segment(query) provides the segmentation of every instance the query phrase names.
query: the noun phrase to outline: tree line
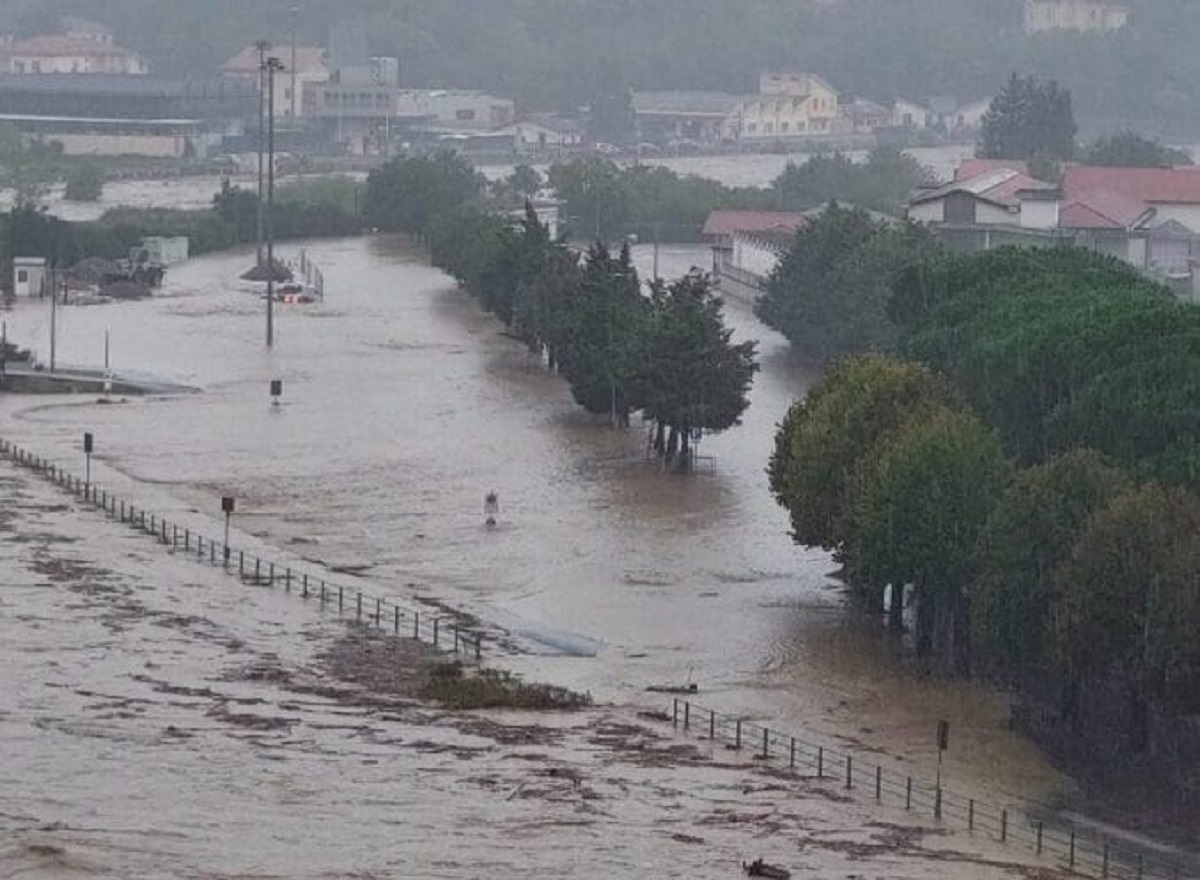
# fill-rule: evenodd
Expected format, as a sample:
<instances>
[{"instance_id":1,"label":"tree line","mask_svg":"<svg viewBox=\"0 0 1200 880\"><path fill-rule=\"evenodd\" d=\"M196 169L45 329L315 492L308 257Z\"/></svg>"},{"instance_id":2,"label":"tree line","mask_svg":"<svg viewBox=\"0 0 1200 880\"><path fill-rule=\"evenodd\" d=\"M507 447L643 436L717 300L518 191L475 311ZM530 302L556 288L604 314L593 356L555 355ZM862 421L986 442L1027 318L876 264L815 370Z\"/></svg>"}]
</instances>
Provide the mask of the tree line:
<instances>
[{"instance_id":1,"label":"tree line","mask_svg":"<svg viewBox=\"0 0 1200 880\"><path fill-rule=\"evenodd\" d=\"M841 153L817 155L800 164L789 162L770 187L733 187L695 175L681 175L665 167L639 163L622 165L607 159L595 158L555 164L548 171L548 181L558 197L564 201L571 234L581 238L613 239L633 235L642 241L697 241L708 214L717 209L804 211L838 198L870 210L900 216L913 189L931 180L931 172L894 146L881 146L870 152L864 161L856 161Z\"/></svg>"},{"instance_id":2,"label":"tree line","mask_svg":"<svg viewBox=\"0 0 1200 880\"><path fill-rule=\"evenodd\" d=\"M1005 249L970 255L946 253L907 227L880 227L851 211L832 209L799 234L774 275L761 312L813 358L829 362L822 379L781 423L769 465L771 492L789 512L794 540L834 552L852 589L899 630L910 626L917 653L944 669L1001 681L1019 691L1019 715L1029 730L1086 778L1136 766L1179 803L1200 806L1200 790L1179 769L1198 759L1200 740L1185 735L1181 720L1200 712L1200 568L1200 311L1118 261L1075 248ZM875 260L870 285L845 274L861 258ZM872 319L863 331L863 306Z\"/></svg>"},{"instance_id":3,"label":"tree line","mask_svg":"<svg viewBox=\"0 0 1200 880\"><path fill-rule=\"evenodd\" d=\"M569 386L574 400L588 412L607 415L616 426L629 426L632 413L640 412L655 425L650 439L654 450L669 464L683 470L691 469L694 442L702 433L722 431L738 423L748 404L748 392L757 367L754 342L734 342L709 277L697 271L669 284L653 279L645 291L625 242L615 254L599 239L582 256L564 241L553 238L530 204L515 213L492 201L485 183L458 155L443 153L430 157L399 158L371 172L366 185L365 217L373 228L416 235L427 245L432 262L453 277Z\"/></svg>"}]
</instances>

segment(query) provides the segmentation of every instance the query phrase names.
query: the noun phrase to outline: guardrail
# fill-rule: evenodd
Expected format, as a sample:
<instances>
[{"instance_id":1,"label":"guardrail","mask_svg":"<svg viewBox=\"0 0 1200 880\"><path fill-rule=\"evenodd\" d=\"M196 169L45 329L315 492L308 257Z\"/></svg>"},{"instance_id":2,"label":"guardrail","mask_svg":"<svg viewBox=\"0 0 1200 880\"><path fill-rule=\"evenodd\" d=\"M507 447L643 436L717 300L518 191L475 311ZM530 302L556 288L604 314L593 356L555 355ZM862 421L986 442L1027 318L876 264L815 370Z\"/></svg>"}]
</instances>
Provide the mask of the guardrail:
<instances>
[{"instance_id":1,"label":"guardrail","mask_svg":"<svg viewBox=\"0 0 1200 880\"><path fill-rule=\"evenodd\" d=\"M109 517L154 537L157 542L200 562L236 575L246 584L271 587L282 585L284 590L319 605L321 610L335 610L340 617L352 612L356 620L397 636L411 637L466 658L481 662L483 653L483 634L460 626L459 621L402 605L390 599L367 594L356 588L336 583L310 570L276 561L231 546L189 527L182 527L157 514L148 511L4 439L0 439L0 454L16 465L33 471Z\"/></svg>"},{"instance_id":2,"label":"guardrail","mask_svg":"<svg viewBox=\"0 0 1200 880\"><path fill-rule=\"evenodd\" d=\"M1148 853L1131 844L1112 841L1090 830L1051 821L1020 809L1002 808L952 793L941 787L887 770L868 757L834 749L700 706L686 699L674 699L671 714L674 728L715 741L724 741L736 749L754 748L756 758L796 771L811 770L818 780L827 779L845 790L977 834L983 834L1000 843L1026 848L1080 876L1121 880L1195 880L1199 875L1194 869Z\"/></svg>"}]
</instances>

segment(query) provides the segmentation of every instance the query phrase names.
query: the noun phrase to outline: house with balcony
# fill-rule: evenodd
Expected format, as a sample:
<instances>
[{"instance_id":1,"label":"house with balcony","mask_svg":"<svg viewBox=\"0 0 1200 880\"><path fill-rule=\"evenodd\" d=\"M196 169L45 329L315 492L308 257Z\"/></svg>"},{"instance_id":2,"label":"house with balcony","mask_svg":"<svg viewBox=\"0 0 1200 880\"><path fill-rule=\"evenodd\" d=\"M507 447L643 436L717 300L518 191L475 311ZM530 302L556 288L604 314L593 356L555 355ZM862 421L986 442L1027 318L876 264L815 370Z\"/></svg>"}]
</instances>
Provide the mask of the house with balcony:
<instances>
[{"instance_id":1,"label":"house with balcony","mask_svg":"<svg viewBox=\"0 0 1200 880\"><path fill-rule=\"evenodd\" d=\"M765 73L760 78L759 94L743 98L740 109L739 139L745 142L784 140L832 134L837 133L842 116L839 106L839 93L815 73Z\"/></svg>"},{"instance_id":2,"label":"house with balcony","mask_svg":"<svg viewBox=\"0 0 1200 880\"><path fill-rule=\"evenodd\" d=\"M61 20L60 33L39 35L20 40L6 40L0 54L5 60L4 72L19 74L90 74L144 75L149 72L146 60L136 53L115 45L113 33L103 25L80 18L66 17Z\"/></svg>"}]
</instances>

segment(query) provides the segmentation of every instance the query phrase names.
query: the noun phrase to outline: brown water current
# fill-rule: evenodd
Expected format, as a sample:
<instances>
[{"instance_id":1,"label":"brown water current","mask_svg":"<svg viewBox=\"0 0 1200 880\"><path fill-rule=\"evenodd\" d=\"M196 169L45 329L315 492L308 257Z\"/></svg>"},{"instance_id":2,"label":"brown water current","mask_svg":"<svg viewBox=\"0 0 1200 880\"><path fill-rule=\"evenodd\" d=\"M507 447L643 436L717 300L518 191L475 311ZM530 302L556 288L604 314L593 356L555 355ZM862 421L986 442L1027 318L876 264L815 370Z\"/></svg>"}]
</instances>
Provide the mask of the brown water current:
<instances>
[{"instance_id":1,"label":"brown water current","mask_svg":"<svg viewBox=\"0 0 1200 880\"><path fill-rule=\"evenodd\" d=\"M936 721L946 717L954 733L945 771L947 785L986 800L1051 799L1065 785L1028 743L1006 730L1004 702L971 686L930 682L904 671L872 629L849 621L828 555L791 544L785 514L769 497L764 470L776 423L811 378L792 361L785 341L759 323L745 306L730 302L727 316L739 337L758 339L762 365L743 426L701 441L700 452L715 458L715 473L684 478L663 473L645 459L646 426L619 431L577 409L564 386L409 245L390 237L313 244L308 253L326 273L325 303L277 309L276 347L264 348L264 302L235 280L252 258L246 253L201 258L172 271L162 295L146 302L59 310L58 363L99 366L108 329L114 366L123 373L146 373L204 389L198 394L100 407L89 401L1 399L6 436L82 471L81 432L95 433L94 479L177 519L191 517L219 534L220 495L237 496L236 533L315 562L357 573L377 592L440 601L508 633L521 650L503 664L608 699L664 706L645 686L695 681L701 703L766 721L785 733L812 733L877 751L908 774L933 777ZM44 303L23 302L7 316L9 336L47 356L48 310ZM710 260L704 248L663 248L659 266L667 278ZM500 527L484 529L481 502L489 489L500 495ZM271 407L267 387L273 377L284 380L282 406ZM651 249L640 247L635 258L648 273Z\"/></svg>"}]
</instances>

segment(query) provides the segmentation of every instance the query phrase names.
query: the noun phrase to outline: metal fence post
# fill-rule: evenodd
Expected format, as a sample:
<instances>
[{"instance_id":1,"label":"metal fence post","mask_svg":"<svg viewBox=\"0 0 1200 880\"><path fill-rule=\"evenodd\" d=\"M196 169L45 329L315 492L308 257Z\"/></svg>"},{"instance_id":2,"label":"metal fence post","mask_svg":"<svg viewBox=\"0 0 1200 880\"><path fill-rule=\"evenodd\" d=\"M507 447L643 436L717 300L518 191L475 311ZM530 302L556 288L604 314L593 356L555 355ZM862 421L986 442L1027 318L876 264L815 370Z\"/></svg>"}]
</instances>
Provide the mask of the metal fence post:
<instances>
[{"instance_id":1,"label":"metal fence post","mask_svg":"<svg viewBox=\"0 0 1200 880\"><path fill-rule=\"evenodd\" d=\"M940 820L942 817L942 800L943 794L940 785L938 785L935 790L934 818Z\"/></svg>"},{"instance_id":2,"label":"metal fence post","mask_svg":"<svg viewBox=\"0 0 1200 880\"><path fill-rule=\"evenodd\" d=\"M363 604L362 599L363 598L361 592L358 592L356 596L356 619L361 621L362 617L362 608Z\"/></svg>"},{"instance_id":3,"label":"metal fence post","mask_svg":"<svg viewBox=\"0 0 1200 880\"><path fill-rule=\"evenodd\" d=\"M974 799L970 799L968 805L968 831L974 831L975 802Z\"/></svg>"},{"instance_id":4,"label":"metal fence post","mask_svg":"<svg viewBox=\"0 0 1200 880\"><path fill-rule=\"evenodd\" d=\"M795 769L796 749L796 742L795 737L790 737L789 750L789 769Z\"/></svg>"},{"instance_id":5,"label":"metal fence post","mask_svg":"<svg viewBox=\"0 0 1200 880\"><path fill-rule=\"evenodd\" d=\"M676 697L673 698L672 713L672 720L673 728L678 728L678 721L679 699Z\"/></svg>"},{"instance_id":6,"label":"metal fence post","mask_svg":"<svg viewBox=\"0 0 1200 880\"><path fill-rule=\"evenodd\" d=\"M875 797L878 803L882 798L882 767L877 765L875 775Z\"/></svg>"},{"instance_id":7,"label":"metal fence post","mask_svg":"<svg viewBox=\"0 0 1200 880\"><path fill-rule=\"evenodd\" d=\"M255 566L254 575L255 581L257 584L260 580L261 568L261 560L257 557L255 557Z\"/></svg>"},{"instance_id":8,"label":"metal fence post","mask_svg":"<svg viewBox=\"0 0 1200 880\"><path fill-rule=\"evenodd\" d=\"M1069 853L1068 866L1073 872L1075 866L1076 848L1076 833L1073 828L1070 833Z\"/></svg>"},{"instance_id":9,"label":"metal fence post","mask_svg":"<svg viewBox=\"0 0 1200 880\"><path fill-rule=\"evenodd\" d=\"M710 709L709 740L714 742L715 738L715 711Z\"/></svg>"},{"instance_id":10,"label":"metal fence post","mask_svg":"<svg viewBox=\"0 0 1200 880\"><path fill-rule=\"evenodd\" d=\"M381 599L377 597L376 600L375 620L375 624L377 627L380 625L381 615ZM457 652L457 642L456 640L455 649Z\"/></svg>"},{"instance_id":11,"label":"metal fence post","mask_svg":"<svg viewBox=\"0 0 1200 880\"><path fill-rule=\"evenodd\" d=\"M269 585L273 587L275 579L275 565L272 561L269 565Z\"/></svg>"},{"instance_id":12,"label":"metal fence post","mask_svg":"<svg viewBox=\"0 0 1200 880\"><path fill-rule=\"evenodd\" d=\"M414 611L413 638L415 639L419 639L420 632L419 627L419 612Z\"/></svg>"},{"instance_id":13,"label":"metal fence post","mask_svg":"<svg viewBox=\"0 0 1200 880\"><path fill-rule=\"evenodd\" d=\"M309 591L308 588L308 574L304 573L302 577L302 598L307 599Z\"/></svg>"},{"instance_id":14,"label":"metal fence post","mask_svg":"<svg viewBox=\"0 0 1200 880\"><path fill-rule=\"evenodd\" d=\"M433 623L433 643L436 648L439 644L439 625L440 619L435 616Z\"/></svg>"},{"instance_id":15,"label":"metal fence post","mask_svg":"<svg viewBox=\"0 0 1200 880\"><path fill-rule=\"evenodd\" d=\"M394 634L398 635L399 631L400 623L400 610L398 605L394 609Z\"/></svg>"},{"instance_id":16,"label":"metal fence post","mask_svg":"<svg viewBox=\"0 0 1200 880\"><path fill-rule=\"evenodd\" d=\"M290 567L285 568L285 591L290 593L291 590L292 574Z\"/></svg>"},{"instance_id":17,"label":"metal fence post","mask_svg":"<svg viewBox=\"0 0 1200 880\"><path fill-rule=\"evenodd\" d=\"M690 701L684 700L684 721L683 725L686 732L690 727Z\"/></svg>"},{"instance_id":18,"label":"metal fence post","mask_svg":"<svg viewBox=\"0 0 1200 880\"><path fill-rule=\"evenodd\" d=\"M320 605L323 610L326 603L326 586L323 580L320 583Z\"/></svg>"},{"instance_id":19,"label":"metal fence post","mask_svg":"<svg viewBox=\"0 0 1200 880\"><path fill-rule=\"evenodd\" d=\"M818 779L823 779L824 751L823 747L818 747L817 768L817 775Z\"/></svg>"},{"instance_id":20,"label":"metal fence post","mask_svg":"<svg viewBox=\"0 0 1200 880\"><path fill-rule=\"evenodd\" d=\"M340 615L343 611L344 605L344 589L342 585L338 585L338 612Z\"/></svg>"},{"instance_id":21,"label":"metal fence post","mask_svg":"<svg viewBox=\"0 0 1200 880\"><path fill-rule=\"evenodd\" d=\"M1008 813L1007 809L1002 809L1001 814L1001 823L1000 840L1002 843L1007 841Z\"/></svg>"},{"instance_id":22,"label":"metal fence post","mask_svg":"<svg viewBox=\"0 0 1200 880\"><path fill-rule=\"evenodd\" d=\"M852 789L852 756L847 754L846 761L846 776L845 785L846 789Z\"/></svg>"},{"instance_id":23,"label":"metal fence post","mask_svg":"<svg viewBox=\"0 0 1200 880\"><path fill-rule=\"evenodd\" d=\"M910 811L912 803L912 796L913 782L910 775L906 780L906 794L905 809Z\"/></svg>"},{"instance_id":24,"label":"metal fence post","mask_svg":"<svg viewBox=\"0 0 1200 880\"><path fill-rule=\"evenodd\" d=\"M764 728L763 733L763 747L762 758L765 760L770 757L769 748L769 729Z\"/></svg>"},{"instance_id":25,"label":"metal fence post","mask_svg":"<svg viewBox=\"0 0 1200 880\"><path fill-rule=\"evenodd\" d=\"M1040 819L1037 823L1036 832L1036 853L1040 856L1043 851L1043 846L1044 824Z\"/></svg>"},{"instance_id":26,"label":"metal fence post","mask_svg":"<svg viewBox=\"0 0 1200 880\"><path fill-rule=\"evenodd\" d=\"M477 633L475 637L475 655L476 661L481 661L481 642L482 638L481 634Z\"/></svg>"},{"instance_id":27,"label":"metal fence post","mask_svg":"<svg viewBox=\"0 0 1200 880\"><path fill-rule=\"evenodd\" d=\"M736 720L735 737L735 748L740 750L742 746L742 721L740 718Z\"/></svg>"}]
</instances>

